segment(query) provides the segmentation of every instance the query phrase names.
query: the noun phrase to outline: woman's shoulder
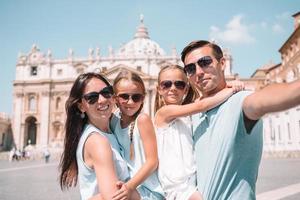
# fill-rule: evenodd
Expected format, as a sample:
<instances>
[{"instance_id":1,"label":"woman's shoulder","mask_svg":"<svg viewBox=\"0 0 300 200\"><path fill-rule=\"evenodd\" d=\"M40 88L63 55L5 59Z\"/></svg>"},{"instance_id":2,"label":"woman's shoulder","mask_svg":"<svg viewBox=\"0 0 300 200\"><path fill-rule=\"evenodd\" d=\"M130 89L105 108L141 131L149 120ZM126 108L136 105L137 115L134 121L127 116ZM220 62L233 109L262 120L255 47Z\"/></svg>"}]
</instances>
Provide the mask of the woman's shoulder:
<instances>
[{"instance_id":1,"label":"woman's shoulder","mask_svg":"<svg viewBox=\"0 0 300 200\"><path fill-rule=\"evenodd\" d=\"M85 144L88 148L89 146L91 150L94 149L108 149L106 148L110 147L110 142L104 135L100 134L97 132L92 132L87 139L85 143L87 144Z\"/></svg>"}]
</instances>

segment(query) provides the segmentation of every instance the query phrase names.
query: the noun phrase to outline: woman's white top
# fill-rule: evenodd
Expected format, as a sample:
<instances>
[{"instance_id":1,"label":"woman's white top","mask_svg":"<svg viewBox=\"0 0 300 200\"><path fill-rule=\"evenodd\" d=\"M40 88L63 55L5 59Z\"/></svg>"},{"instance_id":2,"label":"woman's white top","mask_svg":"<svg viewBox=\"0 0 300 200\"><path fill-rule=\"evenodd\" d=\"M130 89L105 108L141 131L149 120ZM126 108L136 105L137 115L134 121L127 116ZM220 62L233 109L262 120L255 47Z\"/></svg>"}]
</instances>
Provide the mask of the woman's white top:
<instances>
[{"instance_id":1,"label":"woman's white top","mask_svg":"<svg viewBox=\"0 0 300 200\"><path fill-rule=\"evenodd\" d=\"M115 134L111 134L105 133L100 130L94 126L90 124L86 124L83 131L77 147L76 155L78 168L78 176L81 199L83 200L87 199L102 191L98 191L98 187L96 175L95 171L84 163L83 155L84 145L88 137L93 134L99 134L106 137L110 142L113 154L113 161L114 161L118 179L122 181L128 180L129 176L128 168L126 163L120 155L119 152L119 145L114 135Z\"/></svg>"},{"instance_id":2,"label":"woman's white top","mask_svg":"<svg viewBox=\"0 0 300 200\"><path fill-rule=\"evenodd\" d=\"M170 192L176 188L180 188L183 183L187 183L191 177L196 175L196 166L194 153L193 146L193 142L191 125L191 121L189 116L185 117L182 117L175 119L168 124L162 127L156 127L156 131L158 151L159 163L158 172L158 176L163 189L166 193Z\"/></svg>"}]
</instances>

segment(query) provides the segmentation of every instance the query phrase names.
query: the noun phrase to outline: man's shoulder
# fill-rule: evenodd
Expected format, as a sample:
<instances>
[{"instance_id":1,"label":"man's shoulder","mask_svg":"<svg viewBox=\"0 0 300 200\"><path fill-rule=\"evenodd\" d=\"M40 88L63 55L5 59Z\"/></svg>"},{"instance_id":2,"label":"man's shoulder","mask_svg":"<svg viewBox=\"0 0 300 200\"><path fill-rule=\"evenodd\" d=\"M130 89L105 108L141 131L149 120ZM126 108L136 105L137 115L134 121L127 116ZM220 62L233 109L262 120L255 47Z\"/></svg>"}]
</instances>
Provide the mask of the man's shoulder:
<instances>
[{"instance_id":1,"label":"man's shoulder","mask_svg":"<svg viewBox=\"0 0 300 200\"><path fill-rule=\"evenodd\" d=\"M240 105L246 97L253 93L253 91L249 91L250 90L246 91L241 91L234 94L224 103L227 104L232 104L236 106Z\"/></svg>"}]
</instances>

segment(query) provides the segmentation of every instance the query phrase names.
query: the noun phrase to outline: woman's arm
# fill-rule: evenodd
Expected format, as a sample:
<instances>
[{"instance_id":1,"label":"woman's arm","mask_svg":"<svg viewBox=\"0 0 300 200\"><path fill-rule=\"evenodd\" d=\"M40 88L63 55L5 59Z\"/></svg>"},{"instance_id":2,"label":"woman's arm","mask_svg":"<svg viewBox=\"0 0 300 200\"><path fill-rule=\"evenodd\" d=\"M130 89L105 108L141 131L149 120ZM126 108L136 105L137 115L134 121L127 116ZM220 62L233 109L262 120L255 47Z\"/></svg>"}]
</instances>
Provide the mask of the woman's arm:
<instances>
[{"instance_id":1,"label":"woman's arm","mask_svg":"<svg viewBox=\"0 0 300 200\"><path fill-rule=\"evenodd\" d=\"M111 199L113 194L117 191L116 183L118 180L115 170L112 151L109 141L105 137L98 134L92 134L87 140L85 144L84 151L84 159L86 164L95 170L98 186L99 191L101 195L97 195L99 199L101 196L103 200Z\"/></svg>"},{"instance_id":2,"label":"woman's arm","mask_svg":"<svg viewBox=\"0 0 300 200\"><path fill-rule=\"evenodd\" d=\"M204 112L217 106L222 103L232 95L235 91L235 89L231 88L225 88L213 96L207 97L189 104L183 105L168 105L164 106L158 110L155 116L155 125L159 127L163 126L167 124L177 117L181 117L190 115L195 114L200 112Z\"/></svg>"},{"instance_id":3,"label":"woman's arm","mask_svg":"<svg viewBox=\"0 0 300 200\"><path fill-rule=\"evenodd\" d=\"M139 130L144 149L145 157L145 162L135 175L135 176L130 179L126 184L128 188L133 189L134 189L143 182L146 178L150 176L153 172L157 168L158 164L157 148L155 132L154 129L153 124L150 118L147 114L141 113L143 114L140 114L137 120L137 127Z\"/></svg>"}]
</instances>

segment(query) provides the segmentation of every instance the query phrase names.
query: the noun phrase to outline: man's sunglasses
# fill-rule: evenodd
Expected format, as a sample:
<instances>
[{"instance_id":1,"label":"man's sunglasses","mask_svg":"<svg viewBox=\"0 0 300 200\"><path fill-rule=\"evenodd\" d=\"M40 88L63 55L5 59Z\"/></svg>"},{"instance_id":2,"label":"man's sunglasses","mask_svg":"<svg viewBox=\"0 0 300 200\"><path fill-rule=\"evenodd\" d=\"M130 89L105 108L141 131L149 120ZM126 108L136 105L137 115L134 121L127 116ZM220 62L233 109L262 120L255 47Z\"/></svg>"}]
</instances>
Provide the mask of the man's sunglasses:
<instances>
[{"instance_id":1,"label":"man's sunglasses","mask_svg":"<svg viewBox=\"0 0 300 200\"><path fill-rule=\"evenodd\" d=\"M135 102L136 103L142 101L144 99L144 95L139 93L130 94L126 93L121 93L123 94L118 94L117 96L119 99L120 100L123 102L128 102L130 98L133 102Z\"/></svg>"},{"instance_id":2,"label":"man's sunglasses","mask_svg":"<svg viewBox=\"0 0 300 200\"><path fill-rule=\"evenodd\" d=\"M203 68L203 69L208 67L213 61L212 57L208 56L205 56L201 58L195 63L191 63L187 65L184 66L184 70L187 75L192 75L196 73L196 63L197 63L199 67Z\"/></svg>"},{"instance_id":3,"label":"man's sunglasses","mask_svg":"<svg viewBox=\"0 0 300 200\"><path fill-rule=\"evenodd\" d=\"M99 94L100 95L107 99L111 98L113 95L113 88L112 86L108 86L106 87L105 87L101 90L98 92L93 92L83 95L83 97L88 103L89 104L93 104L97 102L99 98Z\"/></svg>"},{"instance_id":4,"label":"man's sunglasses","mask_svg":"<svg viewBox=\"0 0 300 200\"><path fill-rule=\"evenodd\" d=\"M174 83L174 85L175 87L180 90L183 90L186 86L187 85L186 82L179 80L173 81L169 80L165 80L165 81L160 82L160 88L164 90L167 89L171 88Z\"/></svg>"}]
</instances>

